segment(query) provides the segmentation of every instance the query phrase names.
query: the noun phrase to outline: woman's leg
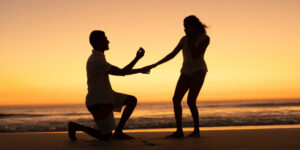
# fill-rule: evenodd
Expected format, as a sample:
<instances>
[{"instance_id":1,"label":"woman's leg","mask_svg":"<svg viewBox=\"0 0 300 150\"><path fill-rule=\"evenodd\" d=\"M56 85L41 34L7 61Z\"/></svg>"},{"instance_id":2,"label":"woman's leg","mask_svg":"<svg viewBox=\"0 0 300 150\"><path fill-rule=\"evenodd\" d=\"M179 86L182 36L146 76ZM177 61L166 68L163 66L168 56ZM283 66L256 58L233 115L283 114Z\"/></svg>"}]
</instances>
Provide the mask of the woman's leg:
<instances>
[{"instance_id":1,"label":"woman's leg","mask_svg":"<svg viewBox=\"0 0 300 150\"><path fill-rule=\"evenodd\" d=\"M189 83L190 81L189 77L185 75L181 75L177 83L177 84L173 98L173 105L175 117L177 129L175 133L174 133L167 137L183 137L182 124L182 110L181 103L182 99L187 91L189 87Z\"/></svg>"},{"instance_id":2,"label":"woman's leg","mask_svg":"<svg viewBox=\"0 0 300 150\"><path fill-rule=\"evenodd\" d=\"M188 136L198 136L200 135L199 128L199 117L198 110L196 105L196 101L202 86L205 78L206 73L201 71L196 73L191 77L191 82L189 91L188 96L187 102L191 112L193 118L194 124L194 132Z\"/></svg>"}]
</instances>

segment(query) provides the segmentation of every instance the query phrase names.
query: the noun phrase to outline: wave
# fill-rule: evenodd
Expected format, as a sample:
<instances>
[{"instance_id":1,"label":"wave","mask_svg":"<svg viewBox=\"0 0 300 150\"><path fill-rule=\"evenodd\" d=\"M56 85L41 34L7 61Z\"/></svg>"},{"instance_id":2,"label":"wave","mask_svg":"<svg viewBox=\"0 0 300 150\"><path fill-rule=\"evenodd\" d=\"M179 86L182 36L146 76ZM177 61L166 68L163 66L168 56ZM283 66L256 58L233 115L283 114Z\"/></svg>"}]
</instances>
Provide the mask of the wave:
<instances>
[{"instance_id":1,"label":"wave","mask_svg":"<svg viewBox=\"0 0 300 150\"><path fill-rule=\"evenodd\" d=\"M268 103L264 102L260 103L250 103L252 102L247 103L243 103L235 104L231 102L232 103L226 103L226 102L218 104L207 104L199 102L198 101L198 106L200 106L200 108L233 108L238 107L236 108L247 107L291 107L295 106L296 107L300 106L300 101L298 102L279 102L271 103L273 102Z\"/></svg>"},{"instance_id":2,"label":"wave","mask_svg":"<svg viewBox=\"0 0 300 150\"><path fill-rule=\"evenodd\" d=\"M292 116L284 117L278 117L280 118L272 117L268 117L256 119L257 118L235 117L225 117L218 116L214 117L200 117L200 127L209 127L232 126L247 126L270 125L285 125L300 124L300 120L299 116L290 117ZM67 131L67 122L70 120L65 120L61 120L53 121L44 121L36 123L29 122L25 123L19 123L11 124L4 126L0 126L0 133L7 132L48 132ZM169 118L163 118L165 119L157 118L130 118L126 124L125 129L142 129L165 128L175 128L176 126L173 116ZM80 118L82 119L72 120L72 121L91 127L95 128L95 122L91 119L86 119ZM193 127L193 122L192 118L183 118L182 122L184 127ZM119 123L119 118L116 118L116 123Z\"/></svg>"},{"instance_id":3,"label":"wave","mask_svg":"<svg viewBox=\"0 0 300 150\"><path fill-rule=\"evenodd\" d=\"M58 114L10 114L0 113L0 118L15 117L38 117L53 116L78 116L85 115L89 115L89 113L74 113Z\"/></svg>"},{"instance_id":4,"label":"wave","mask_svg":"<svg viewBox=\"0 0 300 150\"><path fill-rule=\"evenodd\" d=\"M294 106L300 106L300 102L293 102L291 103L262 103L246 104L242 104L236 106L243 107L279 107Z\"/></svg>"},{"instance_id":5,"label":"wave","mask_svg":"<svg viewBox=\"0 0 300 150\"><path fill-rule=\"evenodd\" d=\"M39 117L46 116L48 115L38 114L1 114L0 112L0 118L11 117Z\"/></svg>"},{"instance_id":6,"label":"wave","mask_svg":"<svg viewBox=\"0 0 300 150\"><path fill-rule=\"evenodd\" d=\"M206 109L199 109L200 122L199 121L201 127L233 126L264 125L277 125L300 124L300 100L296 101L269 101L223 102L218 103L204 102L198 102L198 106L201 108L208 108ZM67 121L73 121L91 127L95 127L95 123L92 119L92 115L87 111L85 107L80 107L76 108L72 107L63 108L59 107L51 107L51 109L44 109L44 107L32 109L25 109L16 107L16 108L3 109L4 111L0 113L0 132L34 132L67 131ZM172 128L176 127L172 105L171 103L163 104L144 104L137 107L135 115L130 118L126 124L126 129L138 129L161 128ZM193 121L190 115L188 106L183 103L183 116L182 121L184 127L193 127ZM115 115L116 119L116 123L118 123L121 113ZM7 113L9 112L20 112L18 113ZM231 108L237 108L232 111ZM281 107L285 109L277 109ZM270 109L265 109L269 107Z\"/></svg>"}]
</instances>

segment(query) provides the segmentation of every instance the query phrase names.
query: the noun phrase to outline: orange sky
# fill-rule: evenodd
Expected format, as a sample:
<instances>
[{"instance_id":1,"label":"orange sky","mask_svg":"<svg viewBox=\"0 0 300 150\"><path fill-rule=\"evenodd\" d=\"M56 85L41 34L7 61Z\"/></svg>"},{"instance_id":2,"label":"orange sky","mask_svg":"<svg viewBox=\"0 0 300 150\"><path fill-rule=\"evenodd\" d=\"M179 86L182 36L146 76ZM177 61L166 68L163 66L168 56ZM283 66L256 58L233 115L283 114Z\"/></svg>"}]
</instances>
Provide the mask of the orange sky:
<instances>
[{"instance_id":1,"label":"orange sky","mask_svg":"<svg viewBox=\"0 0 300 150\"><path fill-rule=\"evenodd\" d=\"M258 99L281 98L300 98L300 88L300 50L299 38L300 30L300 1L296 0L242 0L213 0L209 1L193 0L108 0L83 1L77 0L53 0L49 1L31 0L22 1L12 0L0 0L0 7L0 71L0 105L84 103L87 91L85 66L87 59L91 52L91 47L88 42L89 33L95 29L100 29L105 31L110 42L110 51L106 52L106 58L112 64L122 67L129 63L134 57L137 50L141 45L146 50L146 54L136 67L141 67L156 62L167 54L173 49L184 34L183 25L183 18L193 13L209 26L208 33L211 38L211 43L207 50L205 57L209 71L199 98L205 100ZM166 100L171 100L180 71L182 60L181 52L176 58L152 70L150 75L141 74L123 77L111 77L111 83L115 91L126 93L134 95L142 102Z\"/></svg>"}]
</instances>

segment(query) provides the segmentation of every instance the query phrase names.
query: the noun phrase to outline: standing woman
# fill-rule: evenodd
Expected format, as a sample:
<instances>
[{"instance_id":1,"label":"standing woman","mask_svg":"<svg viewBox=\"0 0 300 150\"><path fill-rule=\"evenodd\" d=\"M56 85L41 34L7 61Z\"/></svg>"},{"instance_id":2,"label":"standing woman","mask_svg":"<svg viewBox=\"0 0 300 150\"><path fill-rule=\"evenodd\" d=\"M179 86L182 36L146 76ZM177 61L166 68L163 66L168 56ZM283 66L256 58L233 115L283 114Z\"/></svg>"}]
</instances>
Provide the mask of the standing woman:
<instances>
[{"instance_id":1,"label":"standing woman","mask_svg":"<svg viewBox=\"0 0 300 150\"><path fill-rule=\"evenodd\" d=\"M173 98L173 104L176 122L177 127L177 131L167 137L184 137L182 126L182 110L181 103L182 99L187 91L189 90L187 101L189 107L192 114L193 119L194 123L194 131L188 137L200 137L199 124L199 117L198 110L196 104L197 97L203 84L207 71L207 67L204 58L205 51L210 42L210 38L206 33L207 26L200 21L196 16L191 15L184 19L184 29L186 36L182 37L179 43L172 52L165 57L161 60L154 64L147 67L151 68L155 67L172 59L182 50L183 54L183 64L181 70L181 74L178 81Z\"/></svg>"}]
</instances>

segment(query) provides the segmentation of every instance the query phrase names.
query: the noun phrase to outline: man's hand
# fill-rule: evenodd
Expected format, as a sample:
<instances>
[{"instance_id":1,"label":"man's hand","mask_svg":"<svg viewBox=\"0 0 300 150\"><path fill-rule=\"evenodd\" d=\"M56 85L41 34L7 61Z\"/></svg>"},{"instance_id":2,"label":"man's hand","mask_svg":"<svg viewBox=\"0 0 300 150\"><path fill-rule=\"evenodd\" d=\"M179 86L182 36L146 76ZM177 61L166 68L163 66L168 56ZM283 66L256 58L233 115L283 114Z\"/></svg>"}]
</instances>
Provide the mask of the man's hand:
<instances>
[{"instance_id":1,"label":"man's hand","mask_svg":"<svg viewBox=\"0 0 300 150\"><path fill-rule=\"evenodd\" d=\"M145 53L145 51L141 46L140 49L137 51L136 58L139 59L143 57Z\"/></svg>"}]
</instances>

